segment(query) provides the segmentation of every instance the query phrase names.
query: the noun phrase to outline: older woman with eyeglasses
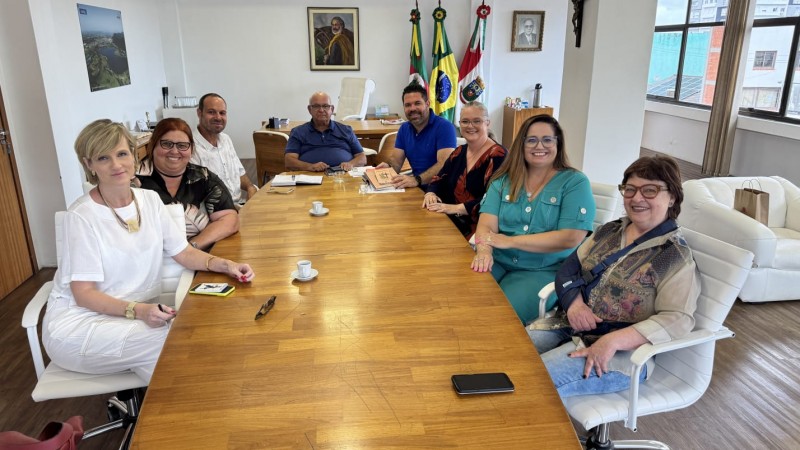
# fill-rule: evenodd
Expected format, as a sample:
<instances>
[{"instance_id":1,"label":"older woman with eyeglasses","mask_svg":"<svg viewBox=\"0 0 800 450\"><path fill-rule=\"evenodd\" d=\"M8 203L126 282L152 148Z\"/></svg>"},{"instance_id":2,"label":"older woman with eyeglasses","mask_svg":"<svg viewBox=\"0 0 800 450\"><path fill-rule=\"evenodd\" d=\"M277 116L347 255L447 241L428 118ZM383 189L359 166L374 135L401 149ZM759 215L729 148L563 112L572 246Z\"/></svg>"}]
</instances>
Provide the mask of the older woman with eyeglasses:
<instances>
[{"instance_id":1,"label":"older woman with eyeglasses","mask_svg":"<svg viewBox=\"0 0 800 450\"><path fill-rule=\"evenodd\" d=\"M194 165L189 162L194 145L191 129L185 121L175 118L166 118L157 124L147 148L147 154L143 159L137 177L138 182L142 188L155 190L165 204L182 204L185 210L187 239L194 248L208 249L216 242L237 232L239 225L239 218L235 205L227 188L218 176L203 166Z\"/></svg>"},{"instance_id":2,"label":"older woman with eyeglasses","mask_svg":"<svg viewBox=\"0 0 800 450\"><path fill-rule=\"evenodd\" d=\"M444 163L442 168L429 184L422 206L433 212L446 213L467 239L471 239L477 225L479 214L479 204L485 193L489 180L506 157L507 150L496 142L493 134L489 128L490 122L487 108L481 102L468 102L462 109L459 123L461 132L467 143L455 149Z\"/></svg>"},{"instance_id":3,"label":"older woman with eyeglasses","mask_svg":"<svg viewBox=\"0 0 800 450\"><path fill-rule=\"evenodd\" d=\"M52 361L68 370L92 374L107 374L130 370L149 382L176 312L173 308L157 303L162 290L161 277L162 258L167 254L186 268L224 273L243 283L251 281L254 276L251 266L213 256L189 246L182 227L175 224L156 192L130 187L135 169L134 140L123 125L104 118L88 124L79 134L74 145L77 157L94 188L71 205L65 214L61 229L62 252L42 326L43 344Z\"/></svg>"},{"instance_id":4,"label":"older woman with eyeglasses","mask_svg":"<svg viewBox=\"0 0 800 450\"><path fill-rule=\"evenodd\" d=\"M534 322L530 327L529 333L562 397L587 394L615 392L628 389L631 378L630 352L644 343L661 344L685 336L694 328L694 315L700 290L700 278L693 258L676 222L683 196L680 173L676 161L668 156L641 157L625 170L620 190L623 196L626 216L602 226L569 256L557 273L555 285L560 309L556 317ZM650 376L655 366L651 360L642 372L640 382Z\"/></svg>"},{"instance_id":5,"label":"older woman with eyeglasses","mask_svg":"<svg viewBox=\"0 0 800 450\"><path fill-rule=\"evenodd\" d=\"M470 267L477 272L490 271L501 287L523 324L528 324L538 317L538 291L554 279L557 271L564 259L577 247L592 229L595 212L595 205L589 181L583 173L571 167L566 154L563 129L552 116L539 115L527 119L523 124L504 162L494 175L480 207L480 216L475 234L477 251ZM548 308L555 304L555 296L549 303Z\"/></svg>"}]
</instances>

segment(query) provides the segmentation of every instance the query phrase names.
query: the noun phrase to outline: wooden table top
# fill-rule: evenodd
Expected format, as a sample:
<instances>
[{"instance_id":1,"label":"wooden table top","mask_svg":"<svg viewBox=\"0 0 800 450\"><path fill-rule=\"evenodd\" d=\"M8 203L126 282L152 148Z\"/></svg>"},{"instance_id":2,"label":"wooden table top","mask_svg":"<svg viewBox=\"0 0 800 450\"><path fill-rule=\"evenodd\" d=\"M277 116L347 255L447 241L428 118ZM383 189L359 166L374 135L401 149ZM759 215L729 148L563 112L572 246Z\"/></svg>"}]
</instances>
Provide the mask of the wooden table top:
<instances>
[{"instance_id":1,"label":"wooden table top","mask_svg":"<svg viewBox=\"0 0 800 450\"><path fill-rule=\"evenodd\" d=\"M132 449L472 447L477 448L581 448L568 416L540 360L514 312L489 273L473 273L468 266L474 254L449 220L443 215L421 210L422 192L415 188L399 194L358 194L359 180L350 178L339 184L326 177L321 186L298 186L292 194L275 194L263 189L242 209L240 234L217 244L212 253L249 262L257 273L251 285L237 283L237 290L228 298L188 295L174 322L146 396L134 437ZM456 373L506 372L515 384L516 393L459 397L452 388L450 376ZM299 259L310 259L319 276L305 283L289 278ZM276 307L263 318L255 322L254 315L269 295L277 295ZM322 217L309 216L311 200L322 200L331 213ZM200 273L197 281L227 281L219 274Z\"/></svg>"},{"instance_id":2,"label":"wooden table top","mask_svg":"<svg viewBox=\"0 0 800 450\"><path fill-rule=\"evenodd\" d=\"M398 131L400 125L383 125L380 120L349 120L341 122L353 128L355 134L359 137L380 137L391 132ZM290 121L288 125L281 127L277 129L264 126L259 131L275 131L289 134L292 129L309 122L307 121Z\"/></svg>"}]
</instances>

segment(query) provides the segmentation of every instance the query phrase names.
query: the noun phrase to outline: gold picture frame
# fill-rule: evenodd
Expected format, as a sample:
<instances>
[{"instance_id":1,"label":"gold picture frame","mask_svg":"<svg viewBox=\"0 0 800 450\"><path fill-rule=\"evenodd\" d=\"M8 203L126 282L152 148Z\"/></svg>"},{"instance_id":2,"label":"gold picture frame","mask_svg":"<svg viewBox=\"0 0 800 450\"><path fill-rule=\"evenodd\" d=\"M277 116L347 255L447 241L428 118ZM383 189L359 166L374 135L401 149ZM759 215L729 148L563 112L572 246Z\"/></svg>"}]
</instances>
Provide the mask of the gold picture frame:
<instances>
[{"instance_id":1,"label":"gold picture frame","mask_svg":"<svg viewBox=\"0 0 800 450\"><path fill-rule=\"evenodd\" d=\"M541 51L542 47L545 11L513 11L511 43L511 51Z\"/></svg>"},{"instance_id":2,"label":"gold picture frame","mask_svg":"<svg viewBox=\"0 0 800 450\"><path fill-rule=\"evenodd\" d=\"M359 25L358 8L333 8L307 7L308 19L310 66L311 71L360 71L359 31Z\"/></svg>"}]
</instances>

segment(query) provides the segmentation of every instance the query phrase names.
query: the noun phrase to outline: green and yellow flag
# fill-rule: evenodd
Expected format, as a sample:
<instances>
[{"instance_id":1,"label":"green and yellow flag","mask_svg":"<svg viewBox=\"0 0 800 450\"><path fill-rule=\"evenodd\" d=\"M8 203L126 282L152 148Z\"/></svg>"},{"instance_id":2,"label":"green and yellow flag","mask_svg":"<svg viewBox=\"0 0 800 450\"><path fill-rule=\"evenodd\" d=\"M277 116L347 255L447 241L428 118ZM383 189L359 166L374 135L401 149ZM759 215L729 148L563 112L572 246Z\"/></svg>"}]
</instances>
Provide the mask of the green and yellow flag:
<instances>
[{"instance_id":1,"label":"green and yellow flag","mask_svg":"<svg viewBox=\"0 0 800 450\"><path fill-rule=\"evenodd\" d=\"M459 71L445 31L444 22L446 11L438 6L433 13L435 23L434 27L433 56L433 67L430 79L430 84L428 89L431 106L435 114L445 118L452 122L455 114L455 109L458 98L457 88L459 77Z\"/></svg>"}]
</instances>

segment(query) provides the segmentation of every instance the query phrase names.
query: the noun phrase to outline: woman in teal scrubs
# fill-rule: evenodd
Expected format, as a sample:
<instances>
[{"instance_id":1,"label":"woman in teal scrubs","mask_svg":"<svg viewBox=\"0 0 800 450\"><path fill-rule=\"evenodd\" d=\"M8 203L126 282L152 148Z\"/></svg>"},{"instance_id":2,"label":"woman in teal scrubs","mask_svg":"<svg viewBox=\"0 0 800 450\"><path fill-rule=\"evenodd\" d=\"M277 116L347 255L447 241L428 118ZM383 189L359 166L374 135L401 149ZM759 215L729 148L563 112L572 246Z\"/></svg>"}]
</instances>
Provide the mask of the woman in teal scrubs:
<instances>
[{"instance_id":1,"label":"woman in teal scrubs","mask_svg":"<svg viewBox=\"0 0 800 450\"><path fill-rule=\"evenodd\" d=\"M471 265L473 270L479 272L490 271L503 290L523 324L531 323L538 315L538 291L548 283L554 281L556 273L562 262L582 241L592 229L595 212L595 204L588 178L582 172L570 167L565 150L564 133L557 120L547 114L529 118L524 122L503 164L494 174L480 207L480 216L475 235L477 251ZM548 310L556 302L554 295L548 302Z\"/></svg>"}]
</instances>

